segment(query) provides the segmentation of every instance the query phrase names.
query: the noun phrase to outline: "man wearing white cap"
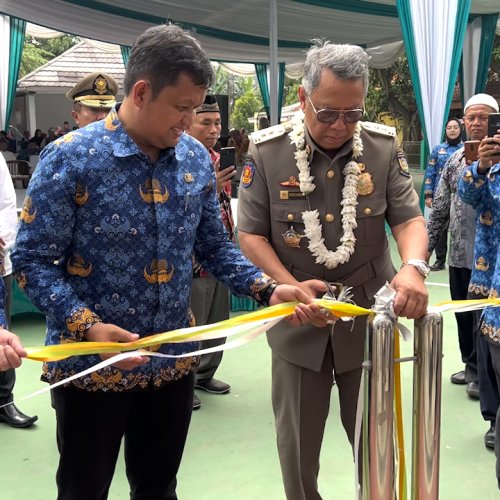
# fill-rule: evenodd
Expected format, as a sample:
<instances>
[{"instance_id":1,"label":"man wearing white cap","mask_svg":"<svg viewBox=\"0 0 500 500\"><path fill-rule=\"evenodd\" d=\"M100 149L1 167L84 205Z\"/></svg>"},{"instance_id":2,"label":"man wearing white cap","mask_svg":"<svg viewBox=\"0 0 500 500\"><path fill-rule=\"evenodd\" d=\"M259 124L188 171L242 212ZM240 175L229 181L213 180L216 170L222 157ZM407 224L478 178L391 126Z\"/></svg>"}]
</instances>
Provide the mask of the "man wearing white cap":
<instances>
[{"instance_id":1,"label":"man wearing white cap","mask_svg":"<svg viewBox=\"0 0 500 500\"><path fill-rule=\"evenodd\" d=\"M429 257L432 252L442 232L446 230L448 223L450 228L449 278L451 297L456 300L468 298L483 298L488 295L487 290L478 281L479 269L474 260L474 240L476 231L491 231L491 225L483 224L480 217L476 220L476 210L462 201L458 193L458 182L467 166L463 146L451 156L445 165L433 202L433 211L427 225L429 236ZM466 368L450 376L452 383L466 385L466 391L470 398L479 399L483 418L491 425L484 438L486 448L494 448L495 426L496 413L500 403L496 382L486 341L483 336L477 334L480 313L468 313L456 314L459 342L462 360ZM494 98L486 94L476 94L467 101L464 110L464 121L467 135L470 140L482 140L488 133L488 113L498 112L499 106Z\"/></svg>"}]
</instances>

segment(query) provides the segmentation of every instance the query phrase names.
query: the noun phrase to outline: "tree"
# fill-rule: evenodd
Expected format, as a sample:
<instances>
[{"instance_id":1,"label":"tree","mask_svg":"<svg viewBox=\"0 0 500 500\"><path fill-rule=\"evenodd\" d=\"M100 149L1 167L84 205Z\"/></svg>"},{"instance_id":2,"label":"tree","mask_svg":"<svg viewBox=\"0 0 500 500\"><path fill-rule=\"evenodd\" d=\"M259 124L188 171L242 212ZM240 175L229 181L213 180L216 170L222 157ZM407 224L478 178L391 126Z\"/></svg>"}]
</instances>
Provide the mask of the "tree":
<instances>
[{"instance_id":1,"label":"tree","mask_svg":"<svg viewBox=\"0 0 500 500\"><path fill-rule=\"evenodd\" d=\"M22 78L47 62L61 54L79 42L79 38L72 35L63 35L56 38L43 39L32 37L26 37L24 44L21 61L19 78Z\"/></svg>"},{"instance_id":2,"label":"tree","mask_svg":"<svg viewBox=\"0 0 500 500\"><path fill-rule=\"evenodd\" d=\"M301 79L293 80L285 76L284 91L284 107L298 102L298 89L301 83Z\"/></svg>"},{"instance_id":3,"label":"tree","mask_svg":"<svg viewBox=\"0 0 500 500\"><path fill-rule=\"evenodd\" d=\"M229 114L233 113L234 106L237 99L256 88L256 82L254 77L245 77L237 76L229 72L221 66L218 66L215 72L215 82L210 91L214 94L219 94L228 95L229 105Z\"/></svg>"},{"instance_id":4,"label":"tree","mask_svg":"<svg viewBox=\"0 0 500 500\"><path fill-rule=\"evenodd\" d=\"M263 105L262 100L255 90L256 89L250 89L243 95L236 100L234 106L234 110L231 116L231 127L237 129L244 128L249 129L249 124L248 119L252 117L257 113L263 109Z\"/></svg>"},{"instance_id":5,"label":"tree","mask_svg":"<svg viewBox=\"0 0 500 500\"><path fill-rule=\"evenodd\" d=\"M413 86L410 74L406 55L402 55L393 65L388 68L370 70L370 78L369 89L365 104L366 112L368 120L374 121L378 121L380 112L387 112L395 118L400 120L402 126L403 140L408 141L417 141L421 139L420 121L418 116Z\"/></svg>"}]
</instances>

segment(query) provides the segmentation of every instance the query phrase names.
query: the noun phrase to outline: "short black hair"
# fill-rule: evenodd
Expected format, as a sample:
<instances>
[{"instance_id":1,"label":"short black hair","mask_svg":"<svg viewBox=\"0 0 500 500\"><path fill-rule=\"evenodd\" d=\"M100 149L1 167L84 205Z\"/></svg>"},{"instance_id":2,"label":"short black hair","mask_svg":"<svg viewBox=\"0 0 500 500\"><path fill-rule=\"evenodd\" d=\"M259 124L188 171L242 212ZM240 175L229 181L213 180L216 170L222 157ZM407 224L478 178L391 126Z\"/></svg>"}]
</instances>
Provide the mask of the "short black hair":
<instances>
[{"instance_id":1,"label":"short black hair","mask_svg":"<svg viewBox=\"0 0 500 500\"><path fill-rule=\"evenodd\" d=\"M135 83L142 78L147 79L151 85L154 98L167 86L175 86L180 75L185 74L191 78L193 84L209 88L214 81L214 74L210 61L197 41L184 30L174 24L166 24L151 27L138 37L131 50L124 78L124 92L127 96Z\"/></svg>"}]
</instances>

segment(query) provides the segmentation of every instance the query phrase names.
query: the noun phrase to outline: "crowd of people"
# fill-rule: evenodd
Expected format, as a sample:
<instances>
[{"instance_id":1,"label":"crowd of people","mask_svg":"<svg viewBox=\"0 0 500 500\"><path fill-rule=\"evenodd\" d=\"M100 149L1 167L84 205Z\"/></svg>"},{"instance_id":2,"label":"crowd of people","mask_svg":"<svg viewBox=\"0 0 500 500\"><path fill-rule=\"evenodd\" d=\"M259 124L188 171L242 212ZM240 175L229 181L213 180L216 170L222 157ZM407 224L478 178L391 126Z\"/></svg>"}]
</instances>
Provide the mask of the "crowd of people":
<instances>
[{"instance_id":1,"label":"crowd of people","mask_svg":"<svg viewBox=\"0 0 500 500\"><path fill-rule=\"evenodd\" d=\"M467 136L481 141L478 161L466 163L455 120L448 121L445 142L433 152L426 182L426 204L433 209L426 227L407 163L393 127L361 121L368 87L368 55L359 47L318 41L308 50L298 96L303 115L292 123L263 128L248 138L243 130L232 130L226 146L235 148L235 165L222 166L217 146L222 128L217 98L207 93L214 79L210 62L197 41L176 25L164 25L147 29L132 46L124 80L124 102L116 103L117 83L106 73L90 74L68 93L79 130L67 140L57 139L43 149L37 170L29 185L14 246L10 253L15 278L31 300L47 317L47 345L89 341L130 341L159 332L218 321L229 317L229 291L251 297L264 306L298 299L293 315L267 332L272 354L272 399L284 489L288 500L317 500L320 453L333 385L339 388L341 421L353 449L358 395L362 370L366 318L358 318L353 325L338 321L311 301L333 288L351 287L355 304L371 307L375 294L387 281L395 291L394 313L413 320L426 314L428 259L451 225L450 288L453 297L498 296L500 268L497 262L498 241L500 134L485 139L488 114L499 109L494 99L484 94L475 95L463 108ZM131 499L176 499L177 475L193 410L202 404L193 389L226 395L232 387L214 376L223 356L221 352L179 358L136 355L52 390L59 460L56 480L59 500L106 499L123 438ZM464 371L453 375L452 382L466 384L468 395L479 395L484 418L491 423L484 443L500 452L499 396L500 368L500 314L489 306L481 316L456 316ZM45 363L42 379L52 385L113 355L90 355ZM17 337L10 332L0 309L0 370L18 368L25 353ZM238 209L238 249L231 209L230 184L241 168ZM194 342L159 345L159 353L180 356L198 348ZM395 238L402 265L397 271L390 256L386 223ZM143 428L155 427L155 446L143 439ZM225 339L201 342L203 348L221 347ZM496 391L496 403L482 394ZM85 471L93 463L92 481Z\"/></svg>"}]
</instances>

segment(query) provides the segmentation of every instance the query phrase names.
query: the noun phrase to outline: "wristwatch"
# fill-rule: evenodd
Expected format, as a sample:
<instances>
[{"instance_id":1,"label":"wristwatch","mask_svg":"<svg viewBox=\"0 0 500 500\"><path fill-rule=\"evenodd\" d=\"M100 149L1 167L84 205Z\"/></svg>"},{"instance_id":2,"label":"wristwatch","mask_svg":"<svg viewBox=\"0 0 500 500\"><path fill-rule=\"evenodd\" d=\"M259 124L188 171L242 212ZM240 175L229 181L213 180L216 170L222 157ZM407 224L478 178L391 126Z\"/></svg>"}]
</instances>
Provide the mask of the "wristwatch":
<instances>
[{"instance_id":1,"label":"wristwatch","mask_svg":"<svg viewBox=\"0 0 500 500\"><path fill-rule=\"evenodd\" d=\"M430 268L427 262L421 259L407 259L409 260L403 262L401 266L410 265L416 268L419 273L425 278L427 278L430 272Z\"/></svg>"}]
</instances>

